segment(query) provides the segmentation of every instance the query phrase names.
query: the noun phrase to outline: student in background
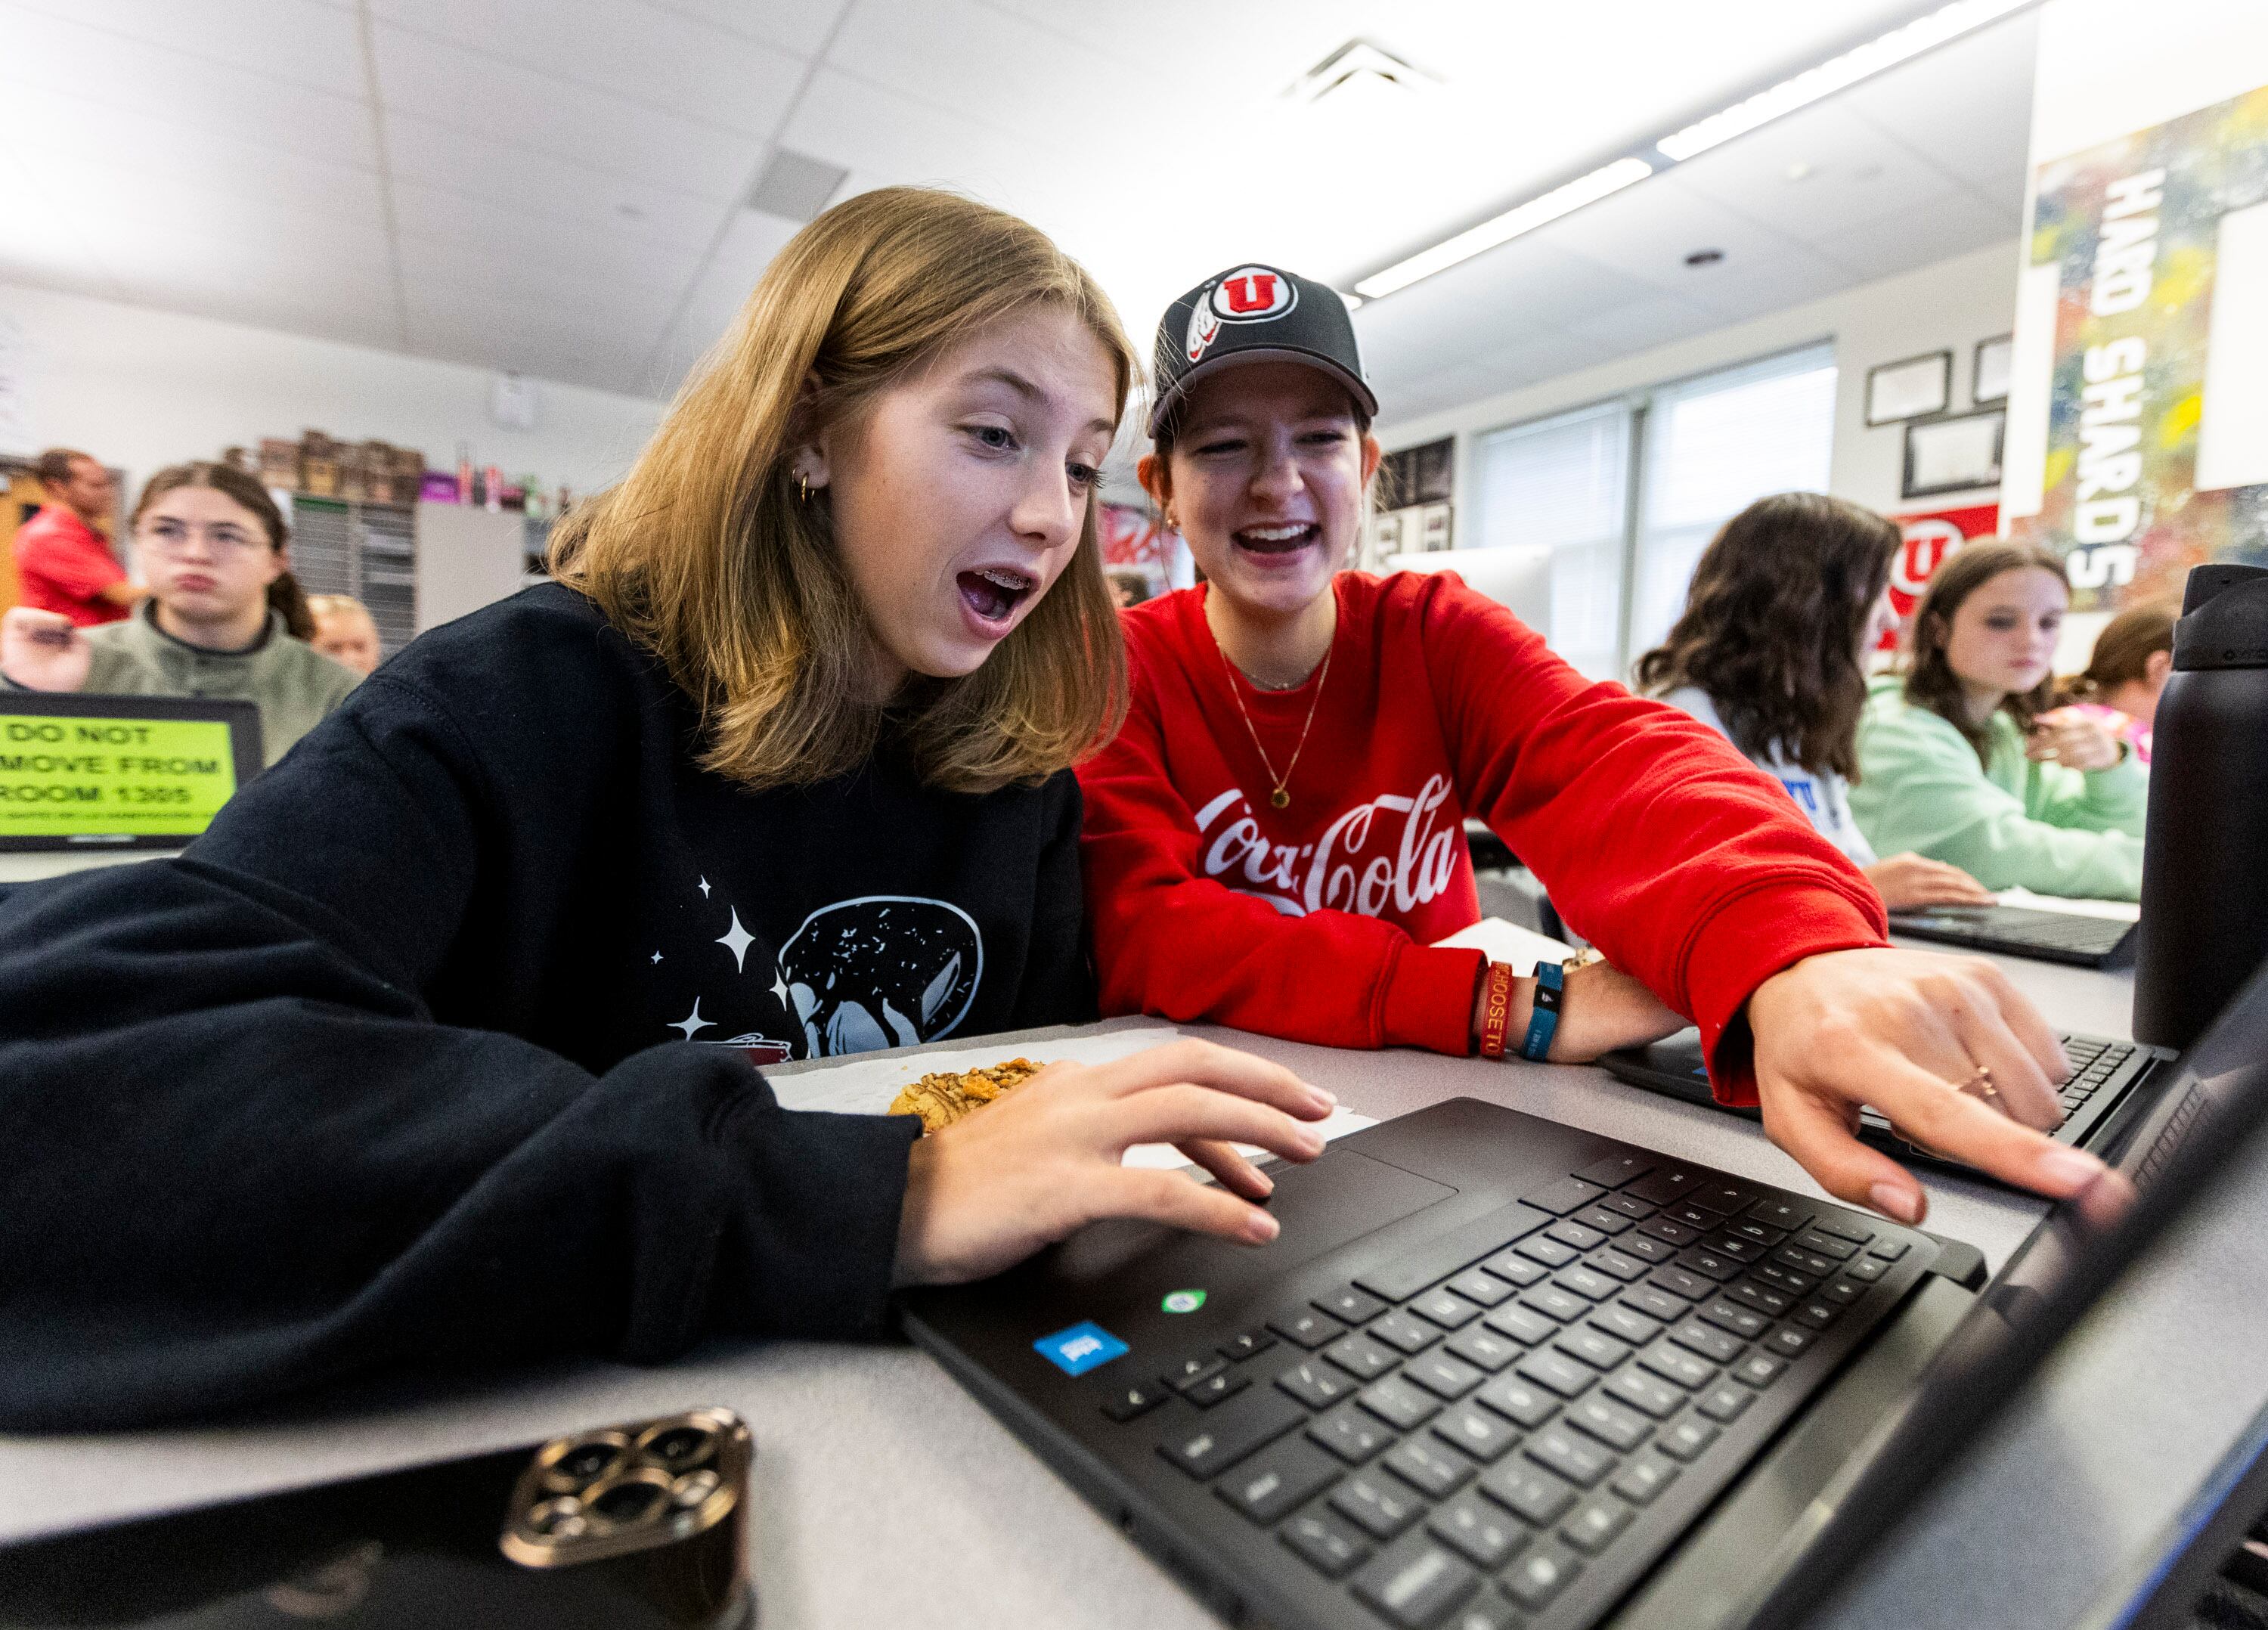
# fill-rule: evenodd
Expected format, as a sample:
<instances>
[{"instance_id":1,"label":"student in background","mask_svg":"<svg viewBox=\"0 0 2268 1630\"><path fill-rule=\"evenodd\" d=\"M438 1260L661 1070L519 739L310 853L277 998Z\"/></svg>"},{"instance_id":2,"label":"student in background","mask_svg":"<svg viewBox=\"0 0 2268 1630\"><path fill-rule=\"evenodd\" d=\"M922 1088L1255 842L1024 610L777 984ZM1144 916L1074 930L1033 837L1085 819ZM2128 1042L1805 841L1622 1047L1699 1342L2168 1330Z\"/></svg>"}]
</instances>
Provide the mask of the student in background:
<instances>
[{"instance_id":1,"label":"student in background","mask_svg":"<svg viewBox=\"0 0 2268 1630\"><path fill-rule=\"evenodd\" d=\"M1952 555L1936 572L1911 621L1911 651L1904 677L1885 677L1873 685L1858 734L1861 777L1850 793L1859 826L1877 849L1909 849L1961 867L1992 890L2021 887L2040 894L2127 900L2139 898L2147 778L2131 749L2094 719L2051 705L2051 660L2070 595L2056 556L2030 545L1977 542Z\"/></svg>"},{"instance_id":2,"label":"student in background","mask_svg":"<svg viewBox=\"0 0 2268 1630\"><path fill-rule=\"evenodd\" d=\"M932 1138L917 1118L784 1111L753 1064L1091 1018L1078 856L1079 797L1068 765L1113 727L1124 705L1123 645L1102 576L1094 494L1137 363L1100 286L1027 223L947 193L885 188L836 205L787 243L620 485L578 505L554 536L553 580L428 633L385 664L290 759L240 793L184 857L22 889L0 905L0 1111L12 1203L0 1210L0 1428L77 1427L201 1413L403 1359L462 1363L579 1350L656 1362L715 1332L843 1337L882 1334L893 1285L983 1278L1098 1217L1138 1217L1257 1244L1275 1236L1269 1181L1232 1144L1313 1159L1330 1101L1276 1065L1192 1041L1096 1067L1064 1064ZM1175 1141L1222 1181L1123 1167L1130 1145Z\"/></svg>"},{"instance_id":3,"label":"student in background","mask_svg":"<svg viewBox=\"0 0 2268 1630\"><path fill-rule=\"evenodd\" d=\"M1145 574L1137 570L1121 568L1112 570L1108 575L1112 597L1117 608L1123 610L1145 602L1152 597L1150 582Z\"/></svg>"},{"instance_id":4,"label":"student in background","mask_svg":"<svg viewBox=\"0 0 2268 1630\"><path fill-rule=\"evenodd\" d=\"M1991 904L1992 896L1959 868L1910 852L1879 859L1850 814L1848 784L1857 773L1856 728L1867 696L1864 661L1897 620L1887 592L1900 535L1896 526L1872 510L1824 494L1787 493L1760 499L1726 523L1697 563L1684 610L1663 643L1638 661L1637 688L1686 712L1727 737L1751 762L1782 785L1818 831L1862 870L1892 911L1926 905Z\"/></svg>"},{"instance_id":5,"label":"student in background","mask_svg":"<svg viewBox=\"0 0 2268 1630\"><path fill-rule=\"evenodd\" d=\"M2010 1180L2062 1194L2085 1185L2097 1169L2042 1135L2060 1118L2051 1084L2068 1072L2048 1026L1991 963L1889 948L1880 895L1725 739L1678 711L1582 678L1502 607L1447 574L1340 572L1357 540L1381 449L1368 429L1374 409L1344 304L1331 288L1270 267L1246 266L1204 283L1169 307L1156 339L1157 398L1141 479L1196 555L1206 587L1169 594L1123 614L1134 690L1126 728L1079 771L1088 802L1084 850L1103 1009L1208 1020L1323 1044L1579 1059L1697 1021L1719 1093L1762 1107L1767 1131L1831 1193L1911 1221L1925 1206L1913 1176L1850 1135L1863 1103ZM1610 959L1566 972L1556 1025L1531 1024L1539 985L1475 951L1435 945L1479 916L1462 821L1479 816L1535 871L1567 922ZM1988 1066L2007 1114L1964 1092Z\"/></svg>"},{"instance_id":6,"label":"student in background","mask_svg":"<svg viewBox=\"0 0 2268 1630\"><path fill-rule=\"evenodd\" d=\"M2098 636L2087 669L2061 683L2058 694L2072 713L2097 721L2116 736L2130 744L2137 760L2146 766L2150 763L2154 712L2172 667L2173 635L2179 608L2171 601L2153 601L2130 607L2115 616Z\"/></svg>"},{"instance_id":7,"label":"student in background","mask_svg":"<svg viewBox=\"0 0 2268 1630\"><path fill-rule=\"evenodd\" d=\"M344 698L358 676L305 643L316 626L289 567L289 530L274 500L254 477L224 464L199 462L163 468L145 484L130 523L150 587L149 601L128 620L81 631L58 614L18 606L0 620L0 679L37 690L247 699L259 704L265 759L271 765Z\"/></svg>"},{"instance_id":8,"label":"student in background","mask_svg":"<svg viewBox=\"0 0 2268 1630\"><path fill-rule=\"evenodd\" d=\"M39 456L33 469L46 497L38 512L18 527L11 546L18 579L19 604L63 616L77 626L90 627L121 620L149 591L132 582L98 527L113 514L116 498L110 472L96 458L74 449L51 449Z\"/></svg>"},{"instance_id":9,"label":"student in background","mask_svg":"<svg viewBox=\"0 0 2268 1630\"><path fill-rule=\"evenodd\" d=\"M381 642L372 614L360 601L345 594L320 594L308 597L306 604L316 628L310 643L315 650L365 677L374 671L382 657Z\"/></svg>"}]
</instances>

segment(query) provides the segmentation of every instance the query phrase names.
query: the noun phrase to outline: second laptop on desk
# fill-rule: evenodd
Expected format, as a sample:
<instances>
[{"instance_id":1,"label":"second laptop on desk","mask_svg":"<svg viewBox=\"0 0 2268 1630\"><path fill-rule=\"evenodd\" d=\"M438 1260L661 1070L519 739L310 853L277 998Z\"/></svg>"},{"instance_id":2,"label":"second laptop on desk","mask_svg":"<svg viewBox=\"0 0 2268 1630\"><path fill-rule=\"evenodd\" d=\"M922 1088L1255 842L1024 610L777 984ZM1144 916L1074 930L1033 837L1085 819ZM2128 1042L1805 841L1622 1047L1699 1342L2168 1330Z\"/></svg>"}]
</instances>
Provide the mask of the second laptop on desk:
<instances>
[{"instance_id":1,"label":"second laptop on desk","mask_svg":"<svg viewBox=\"0 0 2268 1630\"><path fill-rule=\"evenodd\" d=\"M2111 1038L2067 1035L2060 1037L2074 1072L2060 1090L2066 1119L2053 1134L2058 1141L2106 1155L2155 1099L2167 1066L2176 1056L2167 1050ZM1719 1104L1711 1089L1697 1029L1687 1029L1660 1043L1609 1052L1599 1062L1614 1076L1631 1085L1751 1119L1760 1119L1760 1111ZM1963 1162L1946 1159L1902 1139L1881 1114L1869 1108L1862 1111L1859 1137L1901 1160L1956 1171L1983 1181L1992 1181Z\"/></svg>"}]
</instances>

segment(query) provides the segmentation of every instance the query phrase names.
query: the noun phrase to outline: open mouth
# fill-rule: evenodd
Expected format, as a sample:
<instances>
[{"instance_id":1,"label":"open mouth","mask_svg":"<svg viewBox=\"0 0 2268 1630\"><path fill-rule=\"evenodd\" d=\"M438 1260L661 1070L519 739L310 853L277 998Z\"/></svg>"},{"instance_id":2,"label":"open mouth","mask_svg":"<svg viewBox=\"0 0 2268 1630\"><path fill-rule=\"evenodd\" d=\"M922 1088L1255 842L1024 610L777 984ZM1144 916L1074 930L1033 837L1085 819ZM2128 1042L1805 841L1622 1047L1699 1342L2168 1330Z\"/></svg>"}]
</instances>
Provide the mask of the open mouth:
<instances>
[{"instance_id":1,"label":"open mouth","mask_svg":"<svg viewBox=\"0 0 2268 1630\"><path fill-rule=\"evenodd\" d=\"M985 567L959 572L957 583L963 602L978 619L990 623L1005 623L1012 618L1016 608L1036 588L1036 579L1008 568Z\"/></svg>"},{"instance_id":2,"label":"open mouth","mask_svg":"<svg viewBox=\"0 0 2268 1630\"><path fill-rule=\"evenodd\" d=\"M1320 527L1313 523L1289 523L1281 525L1247 527L1232 534L1234 542L1241 548L1263 555L1283 555L1293 553L1319 540L1321 535Z\"/></svg>"}]
</instances>

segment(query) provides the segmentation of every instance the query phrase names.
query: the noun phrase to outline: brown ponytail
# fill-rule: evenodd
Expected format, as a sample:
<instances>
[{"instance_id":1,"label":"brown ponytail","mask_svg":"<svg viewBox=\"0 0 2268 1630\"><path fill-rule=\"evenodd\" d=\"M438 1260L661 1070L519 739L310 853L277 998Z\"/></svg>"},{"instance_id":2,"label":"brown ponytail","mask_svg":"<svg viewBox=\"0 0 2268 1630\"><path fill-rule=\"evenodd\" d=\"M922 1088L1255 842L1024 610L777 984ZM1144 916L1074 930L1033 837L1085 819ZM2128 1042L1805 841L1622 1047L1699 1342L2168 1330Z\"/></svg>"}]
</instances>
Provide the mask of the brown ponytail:
<instances>
[{"instance_id":1,"label":"brown ponytail","mask_svg":"<svg viewBox=\"0 0 2268 1630\"><path fill-rule=\"evenodd\" d=\"M2177 610L2173 602L2159 601L2132 606L2115 616L2098 635L2087 668L2061 682L2061 701L2098 701L2128 683L2148 680L2148 658L2160 652L2171 652Z\"/></svg>"}]
</instances>

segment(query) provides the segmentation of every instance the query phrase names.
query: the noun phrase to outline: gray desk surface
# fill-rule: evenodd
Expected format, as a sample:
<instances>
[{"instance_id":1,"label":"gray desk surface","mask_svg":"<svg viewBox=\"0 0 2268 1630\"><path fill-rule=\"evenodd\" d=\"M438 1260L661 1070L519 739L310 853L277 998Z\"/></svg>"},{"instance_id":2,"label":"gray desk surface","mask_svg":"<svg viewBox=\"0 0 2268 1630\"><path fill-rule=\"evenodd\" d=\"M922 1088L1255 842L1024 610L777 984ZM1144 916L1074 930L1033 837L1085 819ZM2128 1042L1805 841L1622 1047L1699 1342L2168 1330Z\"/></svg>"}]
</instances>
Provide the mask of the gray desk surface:
<instances>
[{"instance_id":1,"label":"gray desk surface","mask_svg":"<svg viewBox=\"0 0 2268 1630\"><path fill-rule=\"evenodd\" d=\"M563 1430L715 1402L739 1409L752 1423L759 1447L751 1505L755 1563L768 1626L806 1626L1040 1625L1204 1630L1218 1622L1083 1503L923 1356L905 1347L854 1348L787 1344L716 1346L659 1370L583 1362L469 1383L400 1378L223 1427L61 1439L0 1438L0 1538L534 1440ZM1749 1123L1625 1088L1595 1069L1490 1064L1410 1053L1347 1053L1199 1029L1290 1064L1360 1111L1388 1117L1458 1094L1479 1096L1763 1180L1809 1190L1808 1180ZM2043 1560L1992 1554L2007 1530L2005 1503L1997 1527L1977 1528L1967 1508L1936 1521L1870 1570L1879 1588L1833 1616L1850 1624L1960 1622L1952 1604L1982 1599L1958 1571L2038 1573ZM2052 1021L2070 1029L2124 1036L2132 990L2128 978L2010 960L2004 964ZM1958 1178L1930 1176L1931 1228L1977 1243L1997 1267L2034 1224L2039 1206ZM2064 1445L2070 1471L2107 1488L2124 1473L2073 1437ZM1987 1503L2021 1498L2002 1484L1984 1490ZM2222 1430L2226 1409L2206 1412L2205 1432Z\"/></svg>"}]
</instances>

